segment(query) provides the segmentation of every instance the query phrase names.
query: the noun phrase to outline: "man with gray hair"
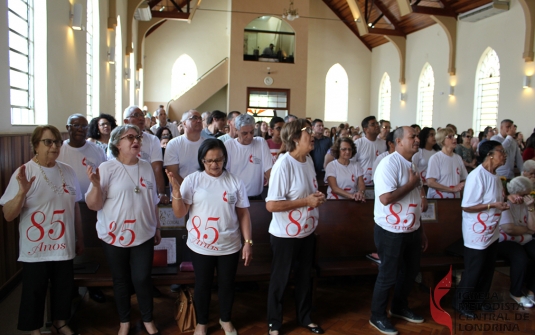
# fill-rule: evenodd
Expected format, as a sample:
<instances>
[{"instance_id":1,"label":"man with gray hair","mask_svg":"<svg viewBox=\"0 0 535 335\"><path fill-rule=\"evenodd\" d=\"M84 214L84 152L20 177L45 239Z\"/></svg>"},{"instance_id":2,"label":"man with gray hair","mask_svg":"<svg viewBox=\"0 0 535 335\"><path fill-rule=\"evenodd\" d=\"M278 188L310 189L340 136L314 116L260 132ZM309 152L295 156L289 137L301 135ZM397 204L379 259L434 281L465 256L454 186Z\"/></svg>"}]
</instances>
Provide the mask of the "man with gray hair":
<instances>
[{"instance_id":1,"label":"man with gray hair","mask_svg":"<svg viewBox=\"0 0 535 335\"><path fill-rule=\"evenodd\" d=\"M180 184L186 176L198 170L199 168L197 157L198 155L198 150L204 140L201 136L202 126L202 118L199 112L195 110L189 110L183 114L181 123L182 122L184 126L184 134L174 138L167 144L164 160L164 165L166 169L174 174Z\"/></svg>"},{"instance_id":2,"label":"man with gray hair","mask_svg":"<svg viewBox=\"0 0 535 335\"><path fill-rule=\"evenodd\" d=\"M501 121L499 133L490 139L501 143L505 151L507 156L505 164L501 166L496 169L496 173L497 175L506 177L508 179L514 178L514 172L515 162L518 169L522 171L523 166L523 162L522 155L519 148L517 143L514 137L516 133L513 121L509 119L505 119Z\"/></svg>"},{"instance_id":3,"label":"man with gray hair","mask_svg":"<svg viewBox=\"0 0 535 335\"><path fill-rule=\"evenodd\" d=\"M211 113L207 111L203 113L202 112L201 118L202 116L202 123L203 129L206 129L208 126L208 122L207 124L208 118L209 117Z\"/></svg>"},{"instance_id":4,"label":"man with gray hair","mask_svg":"<svg viewBox=\"0 0 535 335\"><path fill-rule=\"evenodd\" d=\"M241 114L235 118L235 125L238 135L237 139L229 140L224 143L227 150L228 158L226 167L228 171L242 179L246 187L248 197L252 200L261 200L261 196L265 180L269 182L269 178L272 166L272 160L268 145L262 137L254 137L254 132L255 120L250 114Z\"/></svg>"},{"instance_id":5,"label":"man with gray hair","mask_svg":"<svg viewBox=\"0 0 535 335\"><path fill-rule=\"evenodd\" d=\"M138 157L151 163L155 176L157 185L158 196L160 199L160 203L165 204L169 204L169 198L165 192L165 181L163 173L163 158L159 140L156 136L149 134L145 131L143 131L145 122L145 116L142 110L137 106L133 105L126 108L124 112L124 118L123 122L126 124L131 124L137 126L142 131L143 137L143 144L141 148L141 151ZM108 147L108 159L114 159L110 151Z\"/></svg>"},{"instance_id":6,"label":"man with gray hair","mask_svg":"<svg viewBox=\"0 0 535 335\"><path fill-rule=\"evenodd\" d=\"M288 115L284 117L284 122L287 123L298 120L298 119L295 115L289 114Z\"/></svg>"},{"instance_id":7,"label":"man with gray hair","mask_svg":"<svg viewBox=\"0 0 535 335\"><path fill-rule=\"evenodd\" d=\"M165 110L162 105L158 110L156 110L153 114L157 121L157 124L156 124L150 128L153 134L156 134L159 128L166 127L169 129L173 137L177 137L180 135L177 126L172 123L167 122L167 115Z\"/></svg>"},{"instance_id":8,"label":"man with gray hair","mask_svg":"<svg viewBox=\"0 0 535 335\"><path fill-rule=\"evenodd\" d=\"M229 113L228 114L227 119L227 123L229 127L229 133L218 137L218 139L222 141L223 142L233 139L237 137L237 131L235 127L235 119L238 115L242 114L238 111L233 111Z\"/></svg>"}]
</instances>

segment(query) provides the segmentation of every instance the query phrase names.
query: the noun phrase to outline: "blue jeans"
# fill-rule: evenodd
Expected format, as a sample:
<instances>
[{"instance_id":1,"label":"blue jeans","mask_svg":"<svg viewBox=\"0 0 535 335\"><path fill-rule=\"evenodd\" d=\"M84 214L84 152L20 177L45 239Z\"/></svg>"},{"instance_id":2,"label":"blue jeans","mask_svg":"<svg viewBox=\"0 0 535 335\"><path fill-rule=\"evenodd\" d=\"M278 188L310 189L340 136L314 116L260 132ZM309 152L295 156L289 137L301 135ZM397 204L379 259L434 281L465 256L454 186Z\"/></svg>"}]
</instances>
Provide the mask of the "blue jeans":
<instances>
[{"instance_id":1,"label":"blue jeans","mask_svg":"<svg viewBox=\"0 0 535 335\"><path fill-rule=\"evenodd\" d=\"M373 319L383 319L387 317L386 310L388 302L389 291L393 285L395 287L394 296L392 301L391 310L399 310L408 307L408 298L414 281L420 269L420 261L422 249L420 229L410 233L393 233L385 230L376 224L374 228L374 238L380 260L379 271L375 285L373 294L371 310Z\"/></svg>"}]
</instances>

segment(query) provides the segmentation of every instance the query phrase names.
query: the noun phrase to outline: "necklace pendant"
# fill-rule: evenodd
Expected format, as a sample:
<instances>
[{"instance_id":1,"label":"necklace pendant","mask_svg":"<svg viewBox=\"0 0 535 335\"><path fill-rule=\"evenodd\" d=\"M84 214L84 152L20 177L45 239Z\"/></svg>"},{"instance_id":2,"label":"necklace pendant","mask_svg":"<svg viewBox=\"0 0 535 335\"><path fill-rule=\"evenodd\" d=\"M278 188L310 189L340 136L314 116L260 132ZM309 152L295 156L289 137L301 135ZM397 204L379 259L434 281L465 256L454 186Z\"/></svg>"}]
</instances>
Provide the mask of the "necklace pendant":
<instances>
[{"instance_id":1,"label":"necklace pendant","mask_svg":"<svg viewBox=\"0 0 535 335\"><path fill-rule=\"evenodd\" d=\"M140 191L140 189L137 185L134 189L135 194L136 193L139 193Z\"/></svg>"}]
</instances>

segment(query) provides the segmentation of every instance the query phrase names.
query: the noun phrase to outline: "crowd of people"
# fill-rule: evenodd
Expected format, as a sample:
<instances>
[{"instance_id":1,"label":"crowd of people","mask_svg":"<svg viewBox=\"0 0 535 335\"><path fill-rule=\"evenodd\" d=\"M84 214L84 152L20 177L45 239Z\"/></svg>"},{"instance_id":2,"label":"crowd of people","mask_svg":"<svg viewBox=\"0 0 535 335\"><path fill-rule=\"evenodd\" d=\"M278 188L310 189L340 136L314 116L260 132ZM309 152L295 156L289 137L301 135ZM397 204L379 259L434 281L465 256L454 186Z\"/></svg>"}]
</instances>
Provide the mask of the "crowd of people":
<instances>
[{"instance_id":1,"label":"crowd of people","mask_svg":"<svg viewBox=\"0 0 535 335\"><path fill-rule=\"evenodd\" d=\"M247 267L254 257L249 208L251 200L264 200L268 211L273 213L269 231L273 254L271 278L268 291L267 322L269 335L279 335L283 324L282 299L292 271L294 275L297 323L317 335L325 332L312 318L312 290L310 274L320 207L328 199L374 200L374 238L380 263L372 299L370 324L383 334L398 334L387 315L416 323L425 321L408 306L408 297L420 266L420 258L428 243L420 217L427 209L427 199L462 198L465 271L454 299L454 309L467 317L474 317L474 310L467 308L464 298L489 292L497 254L511 262L511 298L527 309L535 304L535 272L527 267L528 262L535 259L535 214L532 193L535 180L535 132L525 142L511 119L502 120L498 128L487 127L475 138L472 128L460 133L452 124L437 129L415 125L393 128L389 121L366 116L357 128L342 122L338 127L325 128L322 120L300 119L292 115L257 121L249 113L215 111L202 114L195 110L184 111L180 122L171 122L163 106L153 113L154 120L137 106L130 106L124 111L122 127L110 115L102 114L89 121L82 114L73 114L65 121L68 138L63 142L59 130L53 126L38 126L30 137L35 157L15 171L0 201L7 222L20 216L20 252L19 261L23 262L23 287L18 329L40 335L47 287L50 280L53 327L58 334L74 334L65 321L70 317L69 301L73 280L73 258L84 250L82 226L95 226L112 273L114 294L120 322L118 335L126 335L130 328L130 297L132 284L138 299L142 320L149 334L159 334L153 320L153 290L150 278L154 247L161 240L158 204L171 204L176 217L186 217L187 241L196 277L194 302L197 318L195 335L206 335L214 269L217 273L221 326L227 335L238 334L231 320L235 274L241 257ZM79 213L84 206L96 213L96 223ZM387 310L391 287L395 290L391 307ZM92 295L98 301L98 291Z\"/></svg>"}]
</instances>

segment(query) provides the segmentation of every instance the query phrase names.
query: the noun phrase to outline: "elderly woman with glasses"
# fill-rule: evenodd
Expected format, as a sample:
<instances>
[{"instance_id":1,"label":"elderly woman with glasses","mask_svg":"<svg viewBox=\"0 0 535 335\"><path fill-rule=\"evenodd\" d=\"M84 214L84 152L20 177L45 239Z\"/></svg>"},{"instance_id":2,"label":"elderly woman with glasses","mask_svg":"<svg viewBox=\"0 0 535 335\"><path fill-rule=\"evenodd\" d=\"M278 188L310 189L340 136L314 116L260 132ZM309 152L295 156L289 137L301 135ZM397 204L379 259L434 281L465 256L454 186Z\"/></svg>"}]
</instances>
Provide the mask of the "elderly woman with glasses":
<instances>
[{"instance_id":1,"label":"elderly woman with glasses","mask_svg":"<svg viewBox=\"0 0 535 335\"><path fill-rule=\"evenodd\" d=\"M500 233L498 248L498 255L507 259L510 263L510 295L513 300L525 308L532 308L535 302L535 280L534 271L528 267L529 261L535 260L535 241L532 236L535 232L535 211L534 200L530 195L532 188L532 183L528 178L520 176L513 179L506 185L510 195L508 201L510 209L503 212L499 223ZM523 292L523 288L525 282L528 290L526 295Z\"/></svg>"},{"instance_id":2,"label":"elderly woman with glasses","mask_svg":"<svg viewBox=\"0 0 535 335\"><path fill-rule=\"evenodd\" d=\"M325 181L328 185L327 195L327 199L353 199L356 201L365 201L364 193L366 189L363 178L364 173L358 162L349 160L356 154L356 147L353 141L347 137L341 137L336 140L335 145L329 150L335 159L326 166L325 173Z\"/></svg>"},{"instance_id":3,"label":"elderly woman with glasses","mask_svg":"<svg viewBox=\"0 0 535 335\"><path fill-rule=\"evenodd\" d=\"M507 157L501 142L491 140L482 143L479 150L480 154L479 158L482 163L468 175L462 202L463 219L462 226L464 245L464 266L465 270L454 297L454 308L462 315L467 318L475 318L474 310L466 306L476 306L488 310L488 306L483 299L488 293L492 283L498 246L499 231L498 224L503 211L509 209L508 203L504 201L504 192L501 179L496 174L496 169L504 164ZM474 302L474 296L478 300Z\"/></svg>"},{"instance_id":4,"label":"elderly woman with glasses","mask_svg":"<svg viewBox=\"0 0 535 335\"><path fill-rule=\"evenodd\" d=\"M313 131L304 118L284 124L281 135L286 153L280 155L273 168L266 200L266 209L274 214L269 228L270 238L273 254L271 276L268 294L268 326L270 335L278 335L283 323L282 300L292 269L294 270L295 288L295 297L298 323L312 332L318 334L324 333L323 329L311 321L312 297L310 273L313 263L315 239L314 230L318 224L319 214L318 207L325 202L325 195L318 191L314 165L309 154L314 149L314 140Z\"/></svg>"},{"instance_id":5,"label":"elderly woman with glasses","mask_svg":"<svg viewBox=\"0 0 535 335\"><path fill-rule=\"evenodd\" d=\"M231 322L231 316L234 294L234 281L239 260L240 249L247 267L252 259L252 250L251 221L248 209L250 205L243 180L225 170L228 157L225 145L217 139L206 139L199 148L197 158L200 169L186 177L180 186L173 172L167 172L172 188L172 205L175 216L182 217L189 213L187 225L188 235L187 245L190 249L195 275L195 283L194 304L198 323L194 335L205 335L207 331L214 270L217 270L219 303L220 309L220 323L226 335L236 335L237 331ZM245 243L242 249L242 237Z\"/></svg>"},{"instance_id":6,"label":"elderly woman with glasses","mask_svg":"<svg viewBox=\"0 0 535 335\"><path fill-rule=\"evenodd\" d=\"M529 178L532 182L534 187L533 187L535 190L535 160L528 160L523 163L522 176Z\"/></svg>"},{"instance_id":7,"label":"elderly woman with glasses","mask_svg":"<svg viewBox=\"0 0 535 335\"><path fill-rule=\"evenodd\" d=\"M34 335L41 334L40 329L43 325L43 318L47 291L50 283L51 314L55 331L59 334L74 334L66 323L71 315L71 294L73 286L73 258L83 251L83 238L81 218L78 202L83 198L75 172L69 165L57 161L63 141L57 128L50 125L36 127L31 136L34 157L28 162L17 169L12 176L5 192L0 200L6 222L14 221L20 215L18 227L19 231L19 261L23 263L21 301L18 319L18 329Z\"/></svg>"},{"instance_id":8,"label":"elderly woman with glasses","mask_svg":"<svg viewBox=\"0 0 535 335\"><path fill-rule=\"evenodd\" d=\"M441 151L432 156L429 160L426 176L427 183L429 187L427 195L428 198L460 198L460 191L464 188L466 179L468 174L460 156L454 153L455 148L458 147L456 136L451 128L443 128L438 131L436 137L437 144L442 147Z\"/></svg>"},{"instance_id":9,"label":"elderly woman with glasses","mask_svg":"<svg viewBox=\"0 0 535 335\"><path fill-rule=\"evenodd\" d=\"M135 289L143 322L148 334L159 334L153 321L153 300L151 274L154 245L158 245L161 239L158 206L159 200L156 185L156 179L151 164L139 157L143 138L140 129L134 125L127 124L114 129L111 134L109 148L115 159L102 163L95 171L88 165L87 172L91 184L86 194L86 202L89 208L98 212L96 228L112 273L114 294L120 321L119 335L127 335L130 328L130 297L129 284L131 279Z\"/></svg>"},{"instance_id":10,"label":"elderly woman with glasses","mask_svg":"<svg viewBox=\"0 0 535 335\"><path fill-rule=\"evenodd\" d=\"M473 170L477 165L476 157L475 152L471 144L472 135L466 131L461 132L462 143L455 148L455 153L462 157L463 162L469 172Z\"/></svg>"}]
</instances>

